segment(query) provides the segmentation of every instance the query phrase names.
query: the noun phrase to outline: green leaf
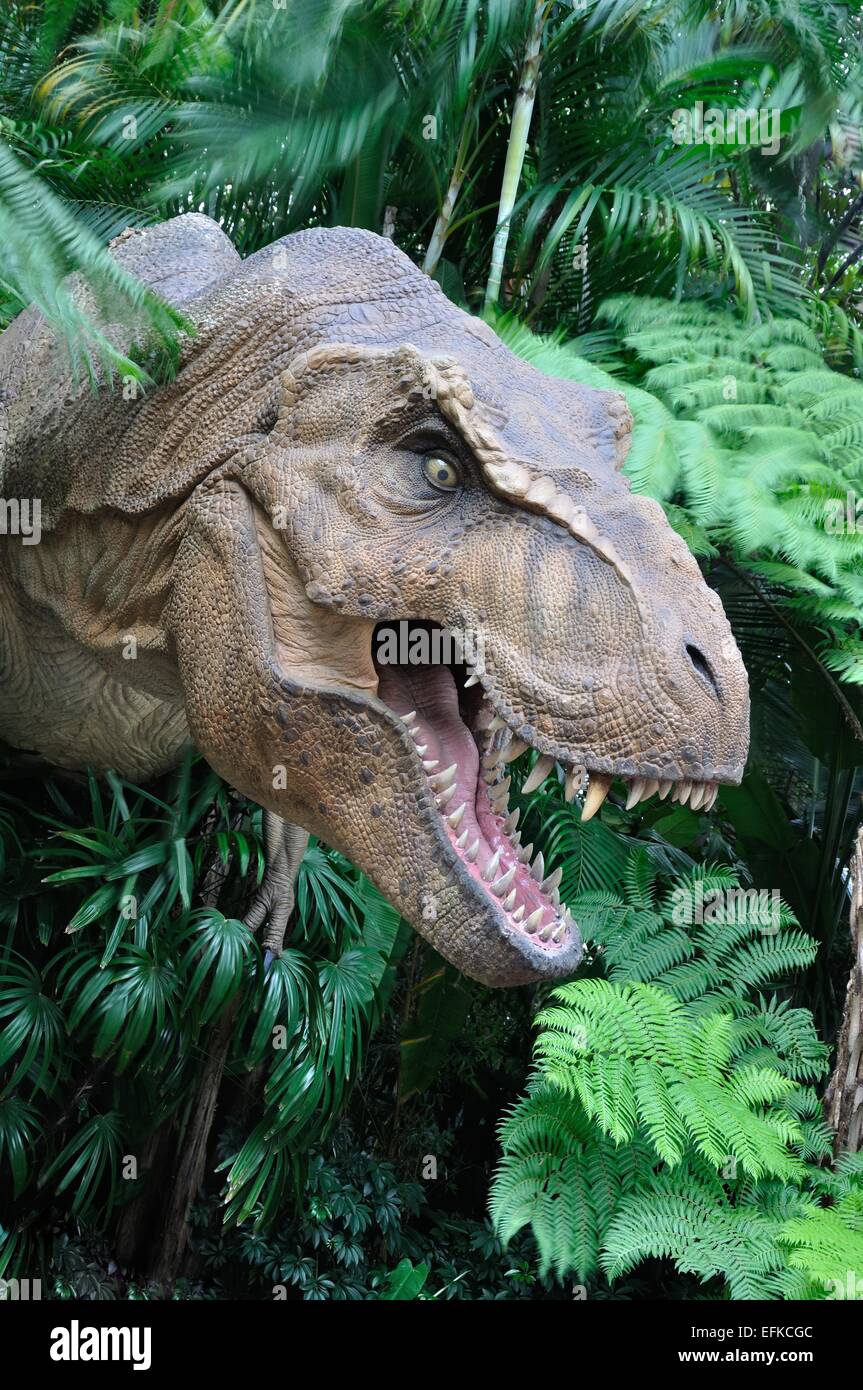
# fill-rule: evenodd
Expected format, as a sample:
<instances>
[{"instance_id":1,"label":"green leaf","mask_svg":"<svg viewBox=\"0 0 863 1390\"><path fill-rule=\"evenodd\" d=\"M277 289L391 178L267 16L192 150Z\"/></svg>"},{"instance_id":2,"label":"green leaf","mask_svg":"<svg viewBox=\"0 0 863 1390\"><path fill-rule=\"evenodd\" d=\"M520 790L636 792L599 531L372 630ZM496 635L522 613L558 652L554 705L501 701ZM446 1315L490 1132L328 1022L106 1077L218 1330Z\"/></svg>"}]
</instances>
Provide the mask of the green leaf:
<instances>
[{"instance_id":1,"label":"green leaf","mask_svg":"<svg viewBox=\"0 0 863 1390\"><path fill-rule=\"evenodd\" d=\"M406 1301L416 1299L425 1285L429 1272L429 1266L425 1264L413 1265L409 1258L404 1258L394 1270L389 1271L385 1287L379 1296L382 1301Z\"/></svg>"}]
</instances>

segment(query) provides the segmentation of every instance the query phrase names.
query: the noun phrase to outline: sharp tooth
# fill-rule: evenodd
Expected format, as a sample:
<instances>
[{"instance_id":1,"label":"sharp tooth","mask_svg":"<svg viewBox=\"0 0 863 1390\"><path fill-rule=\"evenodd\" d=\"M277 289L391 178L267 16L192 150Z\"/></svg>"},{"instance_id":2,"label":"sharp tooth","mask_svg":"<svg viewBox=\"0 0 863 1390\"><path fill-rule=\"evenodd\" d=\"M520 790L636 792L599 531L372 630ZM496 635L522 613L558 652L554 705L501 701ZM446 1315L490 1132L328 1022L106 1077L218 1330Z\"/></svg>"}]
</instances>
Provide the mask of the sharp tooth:
<instances>
[{"instance_id":1,"label":"sharp tooth","mask_svg":"<svg viewBox=\"0 0 863 1390\"><path fill-rule=\"evenodd\" d=\"M581 816L582 823L590 820L600 808L607 796L612 780L611 776L597 773L590 776L590 781Z\"/></svg>"},{"instance_id":2,"label":"sharp tooth","mask_svg":"<svg viewBox=\"0 0 863 1390\"><path fill-rule=\"evenodd\" d=\"M490 791L490 798L495 802L508 799L508 795L511 782L511 778L507 777L501 782L493 786Z\"/></svg>"},{"instance_id":3,"label":"sharp tooth","mask_svg":"<svg viewBox=\"0 0 863 1390\"><path fill-rule=\"evenodd\" d=\"M507 763L512 761L523 753L529 745L523 740L519 738L513 737L503 752L503 760Z\"/></svg>"},{"instance_id":4,"label":"sharp tooth","mask_svg":"<svg viewBox=\"0 0 863 1390\"><path fill-rule=\"evenodd\" d=\"M510 836L511 843L514 848L518 849L521 844L521 831L517 831Z\"/></svg>"},{"instance_id":5,"label":"sharp tooth","mask_svg":"<svg viewBox=\"0 0 863 1390\"><path fill-rule=\"evenodd\" d=\"M525 782L522 789L525 794L529 793L539 787L545 780L552 768L555 760L549 755L541 755Z\"/></svg>"},{"instance_id":6,"label":"sharp tooth","mask_svg":"<svg viewBox=\"0 0 863 1390\"><path fill-rule=\"evenodd\" d=\"M692 788L692 783L689 779L679 784L677 791L677 800L680 804L684 804L688 801Z\"/></svg>"},{"instance_id":7,"label":"sharp tooth","mask_svg":"<svg viewBox=\"0 0 863 1390\"><path fill-rule=\"evenodd\" d=\"M496 766L489 770L484 770L481 775L483 783L491 787L496 781L499 769Z\"/></svg>"},{"instance_id":8,"label":"sharp tooth","mask_svg":"<svg viewBox=\"0 0 863 1390\"><path fill-rule=\"evenodd\" d=\"M422 765L427 774L439 766L439 760L427 760L429 761L424 761Z\"/></svg>"},{"instance_id":9,"label":"sharp tooth","mask_svg":"<svg viewBox=\"0 0 863 1390\"><path fill-rule=\"evenodd\" d=\"M646 800L653 796L657 792L659 785L658 779L650 779L646 781L644 791L641 799Z\"/></svg>"},{"instance_id":10,"label":"sharp tooth","mask_svg":"<svg viewBox=\"0 0 863 1390\"><path fill-rule=\"evenodd\" d=\"M452 829L457 829L460 824L465 812L466 807L466 803L462 803L447 819L448 823Z\"/></svg>"},{"instance_id":11,"label":"sharp tooth","mask_svg":"<svg viewBox=\"0 0 863 1390\"><path fill-rule=\"evenodd\" d=\"M535 860L531 868L531 875L537 882L541 884L545 875L545 870L544 857L541 851L537 855Z\"/></svg>"},{"instance_id":12,"label":"sharp tooth","mask_svg":"<svg viewBox=\"0 0 863 1390\"><path fill-rule=\"evenodd\" d=\"M672 787L673 784L671 780L662 780L659 785L659 799L664 801Z\"/></svg>"},{"instance_id":13,"label":"sharp tooth","mask_svg":"<svg viewBox=\"0 0 863 1390\"><path fill-rule=\"evenodd\" d=\"M562 867L559 867L544 880L541 886L543 892L549 893L558 888L562 878Z\"/></svg>"},{"instance_id":14,"label":"sharp tooth","mask_svg":"<svg viewBox=\"0 0 863 1390\"><path fill-rule=\"evenodd\" d=\"M532 933L536 931L544 914L544 910L541 906L528 916L525 922L525 929L528 933Z\"/></svg>"},{"instance_id":15,"label":"sharp tooth","mask_svg":"<svg viewBox=\"0 0 863 1390\"><path fill-rule=\"evenodd\" d=\"M509 888L515 876L516 870L516 866L512 865L508 871L493 883L491 885L491 891L497 896L502 898Z\"/></svg>"},{"instance_id":16,"label":"sharp tooth","mask_svg":"<svg viewBox=\"0 0 863 1390\"><path fill-rule=\"evenodd\" d=\"M437 796L436 800L439 807L442 807L448 803L457 790L457 784L453 783Z\"/></svg>"},{"instance_id":17,"label":"sharp tooth","mask_svg":"<svg viewBox=\"0 0 863 1390\"><path fill-rule=\"evenodd\" d=\"M471 674L466 680L464 684L464 688L466 689L479 683L479 677L475 674Z\"/></svg>"},{"instance_id":18,"label":"sharp tooth","mask_svg":"<svg viewBox=\"0 0 863 1390\"><path fill-rule=\"evenodd\" d=\"M553 939L556 944L562 942L566 934L566 926L564 925L554 932Z\"/></svg>"},{"instance_id":19,"label":"sharp tooth","mask_svg":"<svg viewBox=\"0 0 863 1390\"><path fill-rule=\"evenodd\" d=\"M482 870L482 878L488 883L492 882L497 872L500 863L501 851L499 847L495 852L491 859Z\"/></svg>"},{"instance_id":20,"label":"sharp tooth","mask_svg":"<svg viewBox=\"0 0 863 1390\"><path fill-rule=\"evenodd\" d=\"M550 899L556 910L560 907L560 894L558 888L554 888L550 894Z\"/></svg>"},{"instance_id":21,"label":"sharp tooth","mask_svg":"<svg viewBox=\"0 0 863 1390\"><path fill-rule=\"evenodd\" d=\"M645 782L643 778L635 778L631 783L625 807L626 810L632 809L641 799L644 792Z\"/></svg>"},{"instance_id":22,"label":"sharp tooth","mask_svg":"<svg viewBox=\"0 0 863 1390\"><path fill-rule=\"evenodd\" d=\"M516 830L520 816L520 808L517 808L510 813L505 822L504 829L509 836Z\"/></svg>"},{"instance_id":23,"label":"sharp tooth","mask_svg":"<svg viewBox=\"0 0 863 1390\"><path fill-rule=\"evenodd\" d=\"M542 929L539 935L539 939L544 942L551 940L554 929L553 924L549 924Z\"/></svg>"},{"instance_id":24,"label":"sharp tooth","mask_svg":"<svg viewBox=\"0 0 863 1390\"><path fill-rule=\"evenodd\" d=\"M427 751L427 745L416 745L416 750L418 754L422 757Z\"/></svg>"},{"instance_id":25,"label":"sharp tooth","mask_svg":"<svg viewBox=\"0 0 863 1390\"><path fill-rule=\"evenodd\" d=\"M572 768L567 771L565 779L565 798L568 802L572 801L582 785L584 776L584 768Z\"/></svg>"},{"instance_id":26,"label":"sharp tooth","mask_svg":"<svg viewBox=\"0 0 863 1390\"><path fill-rule=\"evenodd\" d=\"M533 844L532 842L526 846L519 849L519 857L522 862L526 864L529 864L532 857L533 849Z\"/></svg>"},{"instance_id":27,"label":"sharp tooth","mask_svg":"<svg viewBox=\"0 0 863 1390\"><path fill-rule=\"evenodd\" d=\"M472 863L476 862L480 842L478 836L469 850L465 850L465 858L468 862Z\"/></svg>"},{"instance_id":28,"label":"sharp tooth","mask_svg":"<svg viewBox=\"0 0 863 1390\"><path fill-rule=\"evenodd\" d=\"M512 914L514 921L519 922L521 921L524 915L525 909L522 903Z\"/></svg>"},{"instance_id":29,"label":"sharp tooth","mask_svg":"<svg viewBox=\"0 0 863 1390\"><path fill-rule=\"evenodd\" d=\"M481 762L483 767L487 769L494 767L500 762L501 758L500 754L497 750L493 749L482 756Z\"/></svg>"},{"instance_id":30,"label":"sharp tooth","mask_svg":"<svg viewBox=\"0 0 863 1390\"><path fill-rule=\"evenodd\" d=\"M457 848L462 849L466 847L469 834L469 830L465 830L462 834L456 841Z\"/></svg>"},{"instance_id":31,"label":"sharp tooth","mask_svg":"<svg viewBox=\"0 0 863 1390\"><path fill-rule=\"evenodd\" d=\"M511 912L515 905L516 899L516 890L512 889L505 901L503 905L506 911Z\"/></svg>"},{"instance_id":32,"label":"sharp tooth","mask_svg":"<svg viewBox=\"0 0 863 1390\"><path fill-rule=\"evenodd\" d=\"M503 719L495 715L488 727L490 733L500 729L505 729L508 727Z\"/></svg>"},{"instance_id":33,"label":"sharp tooth","mask_svg":"<svg viewBox=\"0 0 863 1390\"><path fill-rule=\"evenodd\" d=\"M714 783L710 783L711 789L704 804L703 809L707 811L711 810L718 796L718 784Z\"/></svg>"},{"instance_id":34,"label":"sharp tooth","mask_svg":"<svg viewBox=\"0 0 863 1390\"><path fill-rule=\"evenodd\" d=\"M416 717L416 711L414 710L410 712L399 716L403 723L410 724Z\"/></svg>"},{"instance_id":35,"label":"sharp tooth","mask_svg":"<svg viewBox=\"0 0 863 1390\"><path fill-rule=\"evenodd\" d=\"M437 790L441 790L446 787L455 780L458 767L458 763L453 763L449 768L429 779L433 789Z\"/></svg>"},{"instance_id":36,"label":"sharp tooth","mask_svg":"<svg viewBox=\"0 0 863 1390\"><path fill-rule=\"evenodd\" d=\"M417 725L412 728L409 728L408 731L414 738L421 733L420 725Z\"/></svg>"},{"instance_id":37,"label":"sharp tooth","mask_svg":"<svg viewBox=\"0 0 863 1390\"><path fill-rule=\"evenodd\" d=\"M698 810L701 806L707 794L707 788L705 783L695 783L690 798L690 808L694 811Z\"/></svg>"}]
</instances>

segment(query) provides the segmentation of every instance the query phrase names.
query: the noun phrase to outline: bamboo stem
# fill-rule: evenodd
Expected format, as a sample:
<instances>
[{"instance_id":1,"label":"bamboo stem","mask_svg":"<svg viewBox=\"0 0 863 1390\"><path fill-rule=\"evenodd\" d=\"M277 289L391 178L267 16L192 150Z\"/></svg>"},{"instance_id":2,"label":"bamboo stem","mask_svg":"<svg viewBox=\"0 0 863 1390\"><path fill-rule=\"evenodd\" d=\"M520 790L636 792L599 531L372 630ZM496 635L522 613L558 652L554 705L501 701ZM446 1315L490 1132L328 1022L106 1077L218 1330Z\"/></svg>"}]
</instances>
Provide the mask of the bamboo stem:
<instances>
[{"instance_id":1,"label":"bamboo stem","mask_svg":"<svg viewBox=\"0 0 863 1390\"><path fill-rule=\"evenodd\" d=\"M460 138L447 190L430 239L422 267L423 272L432 277L440 260L449 231L454 208L464 182L466 172L465 159L473 110L473 98L467 104Z\"/></svg>"},{"instance_id":2,"label":"bamboo stem","mask_svg":"<svg viewBox=\"0 0 863 1390\"><path fill-rule=\"evenodd\" d=\"M512 119L498 210L498 218L485 297L485 312L487 316L496 305L498 300L510 230L510 220L515 204L522 173L538 83L543 32L548 11L547 0L537 0L528 37Z\"/></svg>"}]
</instances>

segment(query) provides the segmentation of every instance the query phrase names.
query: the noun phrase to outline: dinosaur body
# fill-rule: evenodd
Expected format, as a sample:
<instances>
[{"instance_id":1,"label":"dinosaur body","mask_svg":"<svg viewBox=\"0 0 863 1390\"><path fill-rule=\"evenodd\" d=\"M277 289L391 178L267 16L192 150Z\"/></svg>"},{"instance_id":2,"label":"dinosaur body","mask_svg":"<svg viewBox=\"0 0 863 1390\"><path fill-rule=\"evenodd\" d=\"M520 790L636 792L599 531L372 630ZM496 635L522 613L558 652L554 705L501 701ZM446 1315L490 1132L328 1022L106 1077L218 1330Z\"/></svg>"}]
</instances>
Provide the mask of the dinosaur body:
<instances>
[{"instance_id":1,"label":"dinosaur body","mask_svg":"<svg viewBox=\"0 0 863 1390\"><path fill-rule=\"evenodd\" d=\"M543 754L533 780L562 764L570 796L590 777L585 813L596 811L613 775L627 778L636 797L665 789L700 806L742 773L749 731L745 672L718 599L655 503L632 495L620 472L631 424L621 397L543 376L513 356L486 326L461 312L387 240L350 229L302 231L242 261L214 222L193 214L117 240L114 255L197 324L174 382L146 394L78 385L39 314L24 311L0 339L0 496L40 502L42 535L37 545L5 536L0 554L0 737L61 766L116 770L140 780L174 766L191 738L217 770L270 814L272 872L253 914L284 920L290 874L310 830L354 860L413 924L462 970L495 985L571 973L582 951L576 927L540 864L527 862L507 805L506 760L528 744ZM377 659L377 626L406 620L462 636L469 660L449 666L388 665Z\"/></svg>"}]
</instances>

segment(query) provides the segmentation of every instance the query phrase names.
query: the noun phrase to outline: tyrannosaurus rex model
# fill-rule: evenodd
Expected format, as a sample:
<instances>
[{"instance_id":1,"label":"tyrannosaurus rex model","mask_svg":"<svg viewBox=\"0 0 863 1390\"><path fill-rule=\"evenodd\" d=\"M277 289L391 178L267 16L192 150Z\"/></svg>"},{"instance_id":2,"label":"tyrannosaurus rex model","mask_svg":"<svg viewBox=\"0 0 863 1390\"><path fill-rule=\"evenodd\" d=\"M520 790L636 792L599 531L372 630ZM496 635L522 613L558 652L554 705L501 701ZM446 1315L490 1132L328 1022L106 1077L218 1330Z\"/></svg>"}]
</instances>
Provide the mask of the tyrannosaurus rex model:
<instances>
[{"instance_id":1,"label":"tyrannosaurus rex model","mask_svg":"<svg viewBox=\"0 0 863 1390\"><path fill-rule=\"evenodd\" d=\"M621 471L631 424L623 397L544 376L512 355L486 326L459 310L386 239L351 229L301 231L243 260L213 221L190 214L145 231L124 233L112 247L116 260L195 321L175 381L149 393L91 388L73 379L64 353L35 309L21 313L0 340L0 495L40 504L42 537L4 537L0 557L0 737L53 763L147 778L176 764L191 738L220 775L265 808L269 869L249 919L277 950L292 901L292 879L310 831L349 856L444 957L476 979L499 986L572 973L582 952L577 929L541 861L522 845L507 799L506 763L528 745L540 752L530 786L561 764L570 798L588 781L584 815L595 814L616 775L630 782L630 804L657 791L698 807L711 804L719 782L740 781L748 741L746 674L719 601L655 502L633 495ZM461 637L468 659L434 667L379 661L376 627L404 620Z\"/></svg>"}]
</instances>

